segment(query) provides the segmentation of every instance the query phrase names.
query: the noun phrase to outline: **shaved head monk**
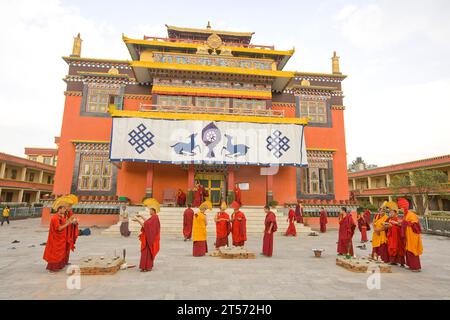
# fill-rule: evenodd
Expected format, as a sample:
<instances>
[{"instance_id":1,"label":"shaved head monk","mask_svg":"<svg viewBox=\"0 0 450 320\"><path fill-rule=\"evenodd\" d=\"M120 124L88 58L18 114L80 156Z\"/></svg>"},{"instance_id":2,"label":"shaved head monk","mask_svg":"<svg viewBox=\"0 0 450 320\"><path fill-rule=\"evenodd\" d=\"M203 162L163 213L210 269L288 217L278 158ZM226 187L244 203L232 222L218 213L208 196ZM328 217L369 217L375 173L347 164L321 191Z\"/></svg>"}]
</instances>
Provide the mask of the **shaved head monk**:
<instances>
[{"instance_id":1,"label":"shaved head monk","mask_svg":"<svg viewBox=\"0 0 450 320\"><path fill-rule=\"evenodd\" d=\"M155 208L149 208L150 214L150 218L146 220L141 214L137 214L134 220L138 222L141 226L141 233L139 237L141 244L141 251L140 268L141 272L147 272L152 270L155 258L159 251L160 247L160 221Z\"/></svg>"},{"instance_id":2,"label":"shaved head monk","mask_svg":"<svg viewBox=\"0 0 450 320\"><path fill-rule=\"evenodd\" d=\"M347 212L347 208L343 207L342 206L339 218L339 233L337 251L339 255L348 255L353 256L354 254L352 240L356 226L352 216L351 212Z\"/></svg>"}]
</instances>

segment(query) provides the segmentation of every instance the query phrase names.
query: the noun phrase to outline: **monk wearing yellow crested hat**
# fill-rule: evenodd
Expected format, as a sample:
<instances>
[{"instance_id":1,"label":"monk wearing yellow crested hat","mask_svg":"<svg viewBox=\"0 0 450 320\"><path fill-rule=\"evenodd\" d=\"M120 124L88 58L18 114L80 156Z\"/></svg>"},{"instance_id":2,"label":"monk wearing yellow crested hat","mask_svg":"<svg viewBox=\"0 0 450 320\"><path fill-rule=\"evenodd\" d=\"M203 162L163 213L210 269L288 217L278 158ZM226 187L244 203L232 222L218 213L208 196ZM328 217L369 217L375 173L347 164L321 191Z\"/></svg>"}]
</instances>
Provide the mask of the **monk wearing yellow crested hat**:
<instances>
[{"instance_id":1,"label":"monk wearing yellow crested hat","mask_svg":"<svg viewBox=\"0 0 450 320\"><path fill-rule=\"evenodd\" d=\"M206 211L207 209L212 210L212 205L208 200L199 205L199 212L195 213L194 215L192 232L193 246L193 256L204 256L208 252L207 243L207 232L206 228L207 224Z\"/></svg>"},{"instance_id":2,"label":"monk wearing yellow crested hat","mask_svg":"<svg viewBox=\"0 0 450 320\"><path fill-rule=\"evenodd\" d=\"M389 263L388 245L388 241L387 234L389 215L388 217L387 212L392 204L388 202L384 202L382 206L379 214L374 217L373 227L374 227L372 238L372 257L376 259L381 258L384 262Z\"/></svg>"},{"instance_id":3,"label":"monk wearing yellow crested hat","mask_svg":"<svg viewBox=\"0 0 450 320\"><path fill-rule=\"evenodd\" d=\"M216 227L216 237L215 248L219 248L223 246L228 246L229 242L228 241L228 237L231 230L230 218L228 214L225 210L227 209L227 204L223 201L221 205L220 210L216 215L215 217Z\"/></svg>"}]
</instances>

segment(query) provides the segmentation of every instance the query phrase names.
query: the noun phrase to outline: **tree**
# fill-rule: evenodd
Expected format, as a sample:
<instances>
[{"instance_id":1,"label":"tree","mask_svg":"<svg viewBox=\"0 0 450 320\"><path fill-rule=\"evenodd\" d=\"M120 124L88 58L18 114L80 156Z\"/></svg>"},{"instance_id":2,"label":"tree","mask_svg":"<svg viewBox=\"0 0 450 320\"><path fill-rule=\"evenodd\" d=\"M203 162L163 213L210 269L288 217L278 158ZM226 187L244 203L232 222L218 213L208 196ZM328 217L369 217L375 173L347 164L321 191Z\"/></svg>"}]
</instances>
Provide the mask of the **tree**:
<instances>
[{"instance_id":1,"label":"tree","mask_svg":"<svg viewBox=\"0 0 450 320\"><path fill-rule=\"evenodd\" d=\"M444 191L444 184L448 182L448 178L445 172L437 170L420 170L412 173L411 175L397 176L392 179L389 187L395 195L400 196L409 197L412 199L413 205L419 214L427 214L430 198Z\"/></svg>"}]
</instances>

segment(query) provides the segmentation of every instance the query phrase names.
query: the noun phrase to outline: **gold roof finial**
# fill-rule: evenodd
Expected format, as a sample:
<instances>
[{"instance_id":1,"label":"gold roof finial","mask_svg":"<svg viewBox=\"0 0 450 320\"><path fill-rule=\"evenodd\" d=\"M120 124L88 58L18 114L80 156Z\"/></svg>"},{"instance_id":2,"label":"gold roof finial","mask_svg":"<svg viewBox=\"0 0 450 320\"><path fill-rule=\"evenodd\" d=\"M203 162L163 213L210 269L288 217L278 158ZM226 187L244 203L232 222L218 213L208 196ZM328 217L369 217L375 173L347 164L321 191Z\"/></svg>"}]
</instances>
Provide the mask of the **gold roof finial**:
<instances>
[{"instance_id":1,"label":"gold roof finial","mask_svg":"<svg viewBox=\"0 0 450 320\"><path fill-rule=\"evenodd\" d=\"M209 20L206 28L208 29L211 29L211 25Z\"/></svg>"},{"instance_id":2,"label":"gold roof finial","mask_svg":"<svg viewBox=\"0 0 450 320\"><path fill-rule=\"evenodd\" d=\"M338 55L337 57L336 51L334 51L332 59L332 73L335 74L341 74L340 69L339 61L340 57Z\"/></svg>"},{"instance_id":3,"label":"gold roof finial","mask_svg":"<svg viewBox=\"0 0 450 320\"><path fill-rule=\"evenodd\" d=\"M84 40L82 40L79 32L77 36L78 37L74 37L73 47L71 56L75 57L79 57L81 56L81 52L82 42Z\"/></svg>"}]
</instances>

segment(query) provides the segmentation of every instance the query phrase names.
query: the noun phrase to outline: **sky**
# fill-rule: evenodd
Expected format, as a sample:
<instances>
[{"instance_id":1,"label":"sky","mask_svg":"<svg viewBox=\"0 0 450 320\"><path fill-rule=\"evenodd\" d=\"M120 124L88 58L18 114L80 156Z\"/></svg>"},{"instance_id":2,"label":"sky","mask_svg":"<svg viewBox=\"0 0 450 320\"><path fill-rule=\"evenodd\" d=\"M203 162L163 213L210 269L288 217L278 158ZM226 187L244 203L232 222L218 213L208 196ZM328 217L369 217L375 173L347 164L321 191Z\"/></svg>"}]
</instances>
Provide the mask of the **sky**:
<instances>
[{"instance_id":1,"label":"sky","mask_svg":"<svg viewBox=\"0 0 450 320\"><path fill-rule=\"evenodd\" d=\"M141 38L145 35L166 37L165 24L203 29L210 20L213 29L255 32L252 43L274 45L279 50L297 50L284 70L331 73L331 56L335 49L341 58L341 71L349 77L343 81L347 154L348 164L359 155L368 163L380 166L426 158L450 153L450 29L450 0L412 0L356 1L347 0L299 1L247 0L209 1L181 0L147 1L83 0L77 1L55 0L0 0L0 151L23 157L24 147L54 147L54 137L60 134L64 101L65 84L62 80L69 68L61 58L71 53L74 36L80 31L83 41L82 56L96 58L131 59L120 35Z\"/></svg>"}]
</instances>

